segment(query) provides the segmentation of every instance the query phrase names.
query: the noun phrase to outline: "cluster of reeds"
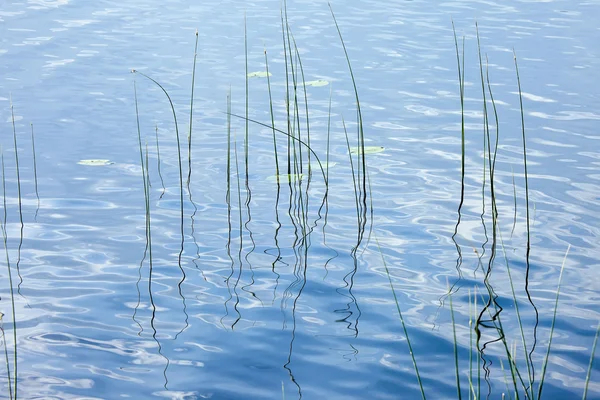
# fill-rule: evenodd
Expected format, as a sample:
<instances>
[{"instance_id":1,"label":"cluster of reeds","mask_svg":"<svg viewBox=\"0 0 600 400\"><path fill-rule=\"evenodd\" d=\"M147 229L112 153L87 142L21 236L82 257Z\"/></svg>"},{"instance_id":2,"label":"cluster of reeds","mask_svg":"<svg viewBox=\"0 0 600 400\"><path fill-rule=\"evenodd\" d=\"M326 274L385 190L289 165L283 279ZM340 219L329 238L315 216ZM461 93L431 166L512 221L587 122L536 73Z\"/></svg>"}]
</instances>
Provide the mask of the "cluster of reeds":
<instances>
[{"instance_id":1,"label":"cluster of reeds","mask_svg":"<svg viewBox=\"0 0 600 400\"><path fill-rule=\"evenodd\" d=\"M274 189L276 230L274 236L276 246L272 270L279 278L277 269L281 260L280 231L284 226L293 228L291 248L295 257L293 274L296 278L283 293L282 309L292 297L292 319L295 330L295 309L306 282L311 236L322 219L323 237L327 221L329 185L331 106L331 94L327 127L327 144L324 152L314 149L311 143L311 125L308 95L309 83L305 78L301 55L288 20L285 2L281 12L282 42L284 69L284 120L277 121L268 53L264 49L264 71L260 75L266 78L266 89L269 95L269 121L264 122L250 117L249 89L248 52L247 36L245 31L245 101L243 114L232 112L231 93L227 94L226 129L227 140L226 161L226 193L228 234L227 253L231 263L231 273L224 279L230 297L225 304L226 311L221 321L224 327L226 318L232 313L234 319L226 325L233 330L241 318L239 289L256 298L251 288L254 281L252 266L248 259L256 247L249 225L251 221L252 182L250 176L251 125L266 128L272 133L273 159L273 177ZM343 120L344 135L352 177L357 233L350 249L354 265L344 279L348 288L348 296L353 299L352 291L353 279L358 267L357 252L363 245L372 207L369 195L364 133L359 99L350 62L339 27L332 10L330 10L345 53L356 101L356 136L352 139ZM192 171L193 106L198 36L197 31L192 73L187 144L188 161L184 163L176 108L166 88L149 75L136 70L131 71L148 80L160 90L168 100L172 115L178 159L181 245L178 260L181 277L179 291L185 313L185 298L183 286L186 278L186 266L183 260L185 236L184 217L184 203L188 202L193 205L191 235L194 241L194 216L197 210L190 186ZM160 352L161 346L154 323L157 309L153 300L152 208L147 142L145 146L140 124L137 91L134 81L134 87L139 154L143 180L146 222L146 244L139 271L138 281L138 307L141 303L140 283L144 280L142 269L148 259L148 295L152 312L150 323L152 332ZM233 119L243 122L243 135L240 139L233 128ZM162 182L160 166L160 147L156 133L156 153L158 160L158 173ZM285 206L288 223L279 218ZM288 365L291 361L291 344L290 359L286 365L294 382L293 375ZM183 180L187 163L187 184ZM165 370L165 387L168 380L166 374ZM137 308L133 317L136 322ZM247 284L243 283L247 273ZM141 334L142 325L138 322Z\"/></svg>"},{"instance_id":2,"label":"cluster of reeds","mask_svg":"<svg viewBox=\"0 0 600 400\"><path fill-rule=\"evenodd\" d=\"M480 251L476 250L478 267L483 275L480 285L469 288L469 346L467 359L460 357L464 352L458 340L453 297L459 289L462 276L463 251L459 241L463 205L465 201L467 142L465 124L465 65L464 38L461 46L455 33L455 39L461 114L461 188L456 227L452 236L457 252L457 281L441 299L448 300L452 325L457 398L476 399L493 394L490 373L491 358L497 359L504 372L506 387L502 397L537 399L542 397L550 355L559 299L562 274L567 258L568 250L560 274L547 346L540 368L536 368L534 354L538 340L538 309L533 301L529 286L531 238L526 129L517 57L513 57L519 99L524 193L524 221L526 236L524 247L525 278L521 284L535 319L531 337L527 337L518 294L518 282L514 281L504 242L506 232L501 229L497 193L496 159L501 138L499 116L490 81L487 57L484 62L477 32L478 59L483 115L483 169L481 193L482 211L480 220L487 238ZM254 281L252 266L247 259L257 246L250 229L252 195L250 173L250 125L260 126L272 131L274 181L276 185L275 206L276 228L275 232L276 252L272 266L273 273L279 278L276 268L281 257L278 234L285 223L280 217L280 203L287 196L287 216L294 232L291 247L295 256L294 271L295 281L285 290L282 303L293 297L292 318L295 332L295 308L306 283L311 236L321 220L324 245L328 211L331 108L331 93L327 129L327 144L324 152L311 146L311 124L307 86L301 56L288 20L285 1L281 13L282 42L285 71L285 121L277 121L268 55L264 50L264 75L269 98L270 121L260 121L250 116L248 56L248 40L245 32L245 101L243 114L232 111L231 93L227 94L226 129L227 140L226 161L226 192L228 235L227 250L232 272L224 279L230 296L225 304L226 312L221 321L222 325L232 308L234 316L229 328L234 330L241 317L238 288L257 298L251 287ZM372 236L381 254L408 347L422 397L426 398L427 391L418 368L419 355L414 352L396 291L372 223L373 212L361 108L353 71L341 32L332 9L331 14L343 48L354 91L356 110L356 136L351 140L342 117L353 187L356 216L356 239L350 250L354 264L344 279L353 303L352 287L358 266L359 248L367 249ZM184 186L184 165L175 107L167 90L157 81L145 74L138 72L160 88L168 100L172 111L178 156L181 244L178 260L181 277L178 288L185 314L185 298L182 287L187 275L181 258L184 252L184 192L196 210L190 187L192 172L192 124L196 59L198 40L196 35L189 114L187 181ZM144 190L146 217L146 246L140 268L138 284L141 280L141 269L147 252L149 260L148 290L153 309L151 323L154 337L161 349L153 323L156 311L152 297L152 251L150 191L147 143L144 151L138 116L138 138ZM497 289L492 278L493 272L501 269L508 278L514 309L513 320L517 327L517 338L510 337L504 327L509 319L498 301ZM595 337L583 394L586 399L599 330ZM517 189L513 172L514 202L512 236L517 222ZM243 137L239 139L233 127L233 119L239 119L244 123ZM317 186L322 188L320 203L314 208L314 192L309 189ZM292 335L289 358L285 366L300 392L290 367L294 335ZM490 347L499 343L501 356L490 355ZM160 154L157 134L156 149L160 176ZM249 284L242 284L244 274L249 274ZM237 155L241 146L244 154ZM194 231L192 214L192 238Z\"/></svg>"},{"instance_id":3,"label":"cluster of reeds","mask_svg":"<svg viewBox=\"0 0 600 400\"><path fill-rule=\"evenodd\" d=\"M454 365L457 398L479 399L483 397L498 396L493 390L491 365L493 359L499 361L506 386L500 397L515 399L541 399L548 369L557 314L562 277L570 247L566 251L559 275L546 350L537 369L534 354L538 341L539 314L530 290L531 221L527 159L527 142L521 85L516 53L513 52L516 86L519 98L525 213L524 221L526 234L524 254L525 273L522 285L525 296L534 314L534 326L530 338L525 335L526 328L516 287L519 283L514 280L504 241L508 233L501 230L496 188L496 163L501 125L490 81L487 57L483 60L478 29L476 23L479 73L481 87L483 124L483 175L481 193L482 209L481 222L486 238L481 251L476 250L478 267L483 273L482 285L470 288L468 296L469 302L468 318L469 338L468 359L461 358L462 351L458 340L453 297L459 290L462 274L463 252L458 240L463 208L465 200L466 156L465 101L465 67L464 36L461 46L454 31L461 110L461 188L457 222L452 238L456 246L457 254L456 268L458 274L456 281L442 298L447 298L450 310L454 353ZM517 338L512 338L502 325L510 317L499 303L498 289L492 279L492 272L504 272L508 278L517 328ZM383 263L390 279L390 284L414 369L422 398L426 398L427 390L424 386L394 286L382 253ZM583 400L587 397L596 347L600 333L599 323L593 342L582 395ZM511 237L517 222L517 191L513 172L514 209ZM495 343L500 345L499 355L489 355L488 351Z\"/></svg>"},{"instance_id":4,"label":"cluster of reeds","mask_svg":"<svg viewBox=\"0 0 600 400\"><path fill-rule=\"evenodd\" d=\"M9 400L16 400L18 396L18 350L17 319L17 308L15 298L21 294L21 287L23 280L20 270L21 256L23 241L24 226L21 181L21 173L19 161L19 151L13 103L10 99L10 108L12 128L12 136L14 147L14 155L16 178L18 222L20 226L18 242L16 249L16 257L11 260L11 248L7 228L8 218L6 174L4 153L0 145L0 167L2 175L2 198L3 214L0 220L0 226L4 246L7 282L8 287L10 304L10 329L13 334L9 337L3 325L5 315L0 309L0 338L5 360L8 395ZM35 143L33 124L31 124L31 147L32 151L34 184L37 201L37 205L34 218L37 218L40 204L38 189ZM12 344L9 351L9 340ZM16 280L13 272L16 272Z\"/></svg>"}]
</instances>

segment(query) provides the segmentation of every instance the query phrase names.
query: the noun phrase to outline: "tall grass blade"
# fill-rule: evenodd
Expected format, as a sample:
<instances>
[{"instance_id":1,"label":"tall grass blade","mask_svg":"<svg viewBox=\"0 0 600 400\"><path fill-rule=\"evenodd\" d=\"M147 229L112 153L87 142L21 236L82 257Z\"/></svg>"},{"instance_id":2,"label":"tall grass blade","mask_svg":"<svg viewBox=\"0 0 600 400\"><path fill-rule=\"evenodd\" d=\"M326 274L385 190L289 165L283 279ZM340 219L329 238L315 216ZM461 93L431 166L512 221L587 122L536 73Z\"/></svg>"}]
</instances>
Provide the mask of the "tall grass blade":
<instances>
[{"instance_id":1,"label":"tall grass blade","mask_svg":"<svg viewBox=\"0 0 600 400\"><path fill-rule=\"evenodd\" d=\"M194 94L195 82L196 66L197 56L198 40L199 36L198 34L198 30L196 30L195 35L196 36L195 43L194 55L193 60L193 65L191 86L190 105L189 127L188 138L188 166L187 187L189 193L190 191L190 183L192 172L192 135L193 113Z\"/></svg>"},{"instance_id":2,"label":"tall grass blade","mask_svg":"<svg viewBox=\"0 0 600 400\"><path fill-rule=\"evenodd\" d=\"M1 224L6 261L8 276L11 305L12 317L13 343L13 374L12 387L11 382L10 369L7 367L7 371L9 390L11 399L17 399L18 391L18 361L17 330L15 296L12 275L9 252L8 245L8 240L6 227L7 217L6 188L4 154L0 147L0 154L2 174L3 201L4 211L4 218Z\"/></svg>"},{"instance_id":3,"label":"tall grass blade","mask_svg":"<svg viewBox=\"0 0 600 400\"><path fill-rule=\"evenodd\" d=\"M454 312L452 299L452 295L450 292L449 285L447 284L448 287L450 311L452 324L453 336L454 359L455 363L455 372L457 395L458 400L462 400L462 394L460 380L459 358L458 349L458 343L456 333L456 328Z\"/></svg>"},{"instance_id":4,"label":"tall grass blade","mask_svg":"<svg viewBox=\"0 0 600 400\"><path fill-rule=\"evenodd\" d=\"M184 249L185 238L184 233L184 207L183 184L183 172L181 150L180 138L175 108L170 96L164 87L158 82L149 76L141 72L134 69L132 72L137 73L149 80L159 87L168 99L171 109L175 126L178 158L179 176L180 198L180 231L181 241L180 250L178 256L178 266L182 275L182 277L178 284L178 288L179 294L182 299L184 306L184 314L186 306L182 290L182 285L186 278L186 274L182 264L182 256ZM186 318L186 328L187 326L187 316Z\"/></svg>"},{"instance_id":5,"label":"tall grass blade","mask_svg":"<svg viewBox=\"0 0 600 400\"><path fill-rule=\"evenodd\" d=\"M17 291L20 295L20 288L23 282L23 279L20 273L21 250L23 239L23 232L24 228L22 208L22 199L21 190L20 173L17 140L14 110L12 99L12 94L10 100L11 118L12 122L14 145L15 154L16 170L17 181L18 199L18 204L20 227L20 241L18 247L17 253L16 270L19 278L19 282L17 286Z\"/></svg>"},{"instance_id":6,"label":"tall grass blade","mask_svg":"<svg viewBox=\"0 0 600 400\"><path fill-rule=\"evenodd\" d=\"M155 129L156 142L157 160L157 164L158 174L161 182L162 190L161 194L159 197L159 201L163 197L166 191L162 174L161 169L161 161L160 150L158 132L158 126L156 126ZM139 132L139 125L138 127L138 134Z\"/></svg>"},{"instance_id":7,"label":"tall grass blade","mask_svg":"<svg viewBox=\"0 0 600 400\"><path fill-rule=\"evenodd\" d=\"M140 336L143 331L143 326L136 320L137 313L141 304L141 293L139 286L142 279L142 269L148 250L149 245L148 234L148 226L147 215L149 204L149 196L146 177L143 152L142 147L141 130L139 116L139 107L138 103L136 82L134 77L133 85L134 91L134 98L137 130L141 169L143 182L144 196L144 201L146 213L145 233L146 239L143 256L139 264L138 273L138 278L136 284L136 288L138 296L137 302L132 317L133 321L139 326L138 336Z\"/></svg>"},{"instance_id":8,"label":"tall grass blade","mask_svg":"<svg viewBox=\"0 0 600 400\"><path fill-rule=\"evenodd\" d=\"M409 350L419 386L421 395L423 400L427 400L426 399L424 388L421 379L417 364L413 350L403 316L400 308L399 303L393 284L390 273L378 240L376 235L375 238L386 272L390 285L396 306L402 326Z\"/></svg>"},{"instance_id":9,"label":"tall grass blade","mask_svg":"<svg viewBox=\"0 0 600 400\"><path fill-rule=\"evenodd\" d=\"M36 210L34 218L34 221L37 221L37 216L39 211L40 205L40 199L38 189L37 165L36 157L35 142L34 134L33 123L30 124L31 130L32 149L33 161L34 183L35 187L35 191L37 202Z\"/></svg>"},{"instance_id":10,"label":"tall grass blade","mask_svg":"<svg viewBox=\"0 0 600 400\"><path fill-rule=\"evenodd\" d=\"M365 144L364 135L362 114L360 104L357 87L350 60L341 32L331 5L331 3L328 3L332 16L335 25L342 45L349 70L354 90L357 109L357 120L359 157L361 157L361 161L358 165L358 177L361 184L360 188L361 212L361 226L359 239L356 248L360 246L362 239L362 234L366 225L367 215L367 204L366 200L367 190L366 174L365 170L366 162L366 157L364 149ZM362 168L362 177L361 174L361 166Z\"/></svg>"},{"instance_id":11,"label":"tall grass blade","mask_svg":"<svg viewBox=\"0 0 600 400\"><path fill-rule=\"evenodd\" d=\"M529 194L529 188L527 162L527 156L526 137L524 116L523 99L519 72L516 53L513 48L513 56L518 87L522 133L523 155L525 190L526 212L526 227L527 233L526 256L526 265L525 288L529 303L532 305L535 313L535 324L533 330L533 343L528 355L529 363L533 365L532 357L537 343L537 330L539 318L538 310L534 303L529 290L530 260L531 243L530 230Z\"/></svg>"},{"instance_id":12,"label":"tall grass blade","mask_svg":"<svg viewBox=\"0 0 600 400\"><path fill-rule=\"evenodd\" d=\"M464 36L462 43L462 67L461 64L461 59L459 51L459 46L454 23L452 20L452 25L454 38L457 62L460 101L461 107L461 191L460 200L457 211L457 222L455 226L454 232L451 238L457 250L457 258L455 268L458 274L458 283L462 278L462 265L463 257L461 247L457 242L458 230L461 222L462 214L462 207L464 203L465 185L465 161L466 157L465 152L465 121L464 98L464 47ZM450 292L453 291L454 285L450 288ZM443 302L443 298L440 305L441 308Z\"/></svg>"},{"instance_id":13,"label":"tall grass blade","mask_svg":"<svg viewBox=\"0 0 600 400\"><path fill-rule=\"evenodd\" d=\"M596 332L592 348L588 370L586 375L585 384L584 390L582 398L584 400L586 400L587 396L588 388L591 376L593 369L594 360L596 348L600 334L600 324L599 322Z\"/></svg>"},{"instance_id":14,"label":"tall grass blade","mask_svg":"<svg viewBox=\"0 0 600 400\"><path fill-rule=\"evenodd\" d=\"M572 245L569 244L563 260L559 276L554 307L554 311L550 330L549 341L546 353L544 360L542 364L542 370L539 383L537 397L539 399L541 399L545 376L549 360L550 355L553 336L557 314L558 304L563 274L568 254Z\"/></svg>"},{"instance_id":15,"label":"tall grass blade","mask_svg":"<svg viewBox=\"0 0 600 400\"><path fill-rule=\"evenodd\" d=\"M281 176L280 175L279 164L279 157L278 153L275 126L273 106L273 102L272 95L270 78L269 73L268 58L266 49L264 49L265 62L265 66L267 77L267 82L269 97L269 103L271 120L273 135L273 143L275 163L275 172L277 177ZM277 182L278 188L280 183L278 178Z\"/></svg>"}]
</instances>

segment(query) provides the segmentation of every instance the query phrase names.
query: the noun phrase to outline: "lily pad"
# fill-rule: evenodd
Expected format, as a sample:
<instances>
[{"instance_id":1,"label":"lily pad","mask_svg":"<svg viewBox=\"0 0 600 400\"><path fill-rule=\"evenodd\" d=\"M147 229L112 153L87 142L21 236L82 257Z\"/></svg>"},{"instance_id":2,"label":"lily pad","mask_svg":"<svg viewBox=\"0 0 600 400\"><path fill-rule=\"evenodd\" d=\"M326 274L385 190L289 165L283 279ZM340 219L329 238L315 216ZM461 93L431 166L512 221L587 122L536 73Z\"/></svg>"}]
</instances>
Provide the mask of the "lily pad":
<instances>
[{"instance_id":1,"label":"lily pad","mask_svg":"<svg viewBox=\"0 0 600 400\"><path fill-rule=\"evenodd\" d=\"M295 182L304 178L305 174L282 174L278 175L274 175L267 178L268 181L276 183L277 182L282 183Z\"/></svg>"},{"instance_id":2,"label":"lily pad","mask_svg":"<svg viewBox=\"0 0 600 400\"><path fill-rule=\"evenodd\" d=\"M329 82L327 80L319 79L320 80L306 81L304 84L307 86L320 87L324 86L329 85Z\"/></svg>"},{"instance_id":3,"label":"lily pad","mask_svg":"<svg viewBox=\"0 0 600 400\"><path fill-rule=\"evenodd\" d=\"M385 148L381 146L365 146L364 149L364 154L373 154L383 152ZM352 147L350 150L351 154L362 154L361 148L357 147Z\"/></svg>"},{"instance_id":4,"label":"lily pad","mask_svg":"<svg viewBox=\"0 0 600 400\"><path fill-rule=\"evenodd\" d=\"M269 72L268 74L266 71L257 71L255 72L251 72L247 74L247 77L251 78L254 77L264 78L268 76L272 76L273 75Z\"/></svg>"},{"instance_id":5,"label":"lily pad","mask_svg":"<svg viewBox=\"0 0 600 400\"><path fill-rule=\"evenodd\" d=\"M109 160L105 159L85 159L80 161L77 163L81 165L94 166L104 166L114 164L114 163Z\"/></svg>"}]
</instances>

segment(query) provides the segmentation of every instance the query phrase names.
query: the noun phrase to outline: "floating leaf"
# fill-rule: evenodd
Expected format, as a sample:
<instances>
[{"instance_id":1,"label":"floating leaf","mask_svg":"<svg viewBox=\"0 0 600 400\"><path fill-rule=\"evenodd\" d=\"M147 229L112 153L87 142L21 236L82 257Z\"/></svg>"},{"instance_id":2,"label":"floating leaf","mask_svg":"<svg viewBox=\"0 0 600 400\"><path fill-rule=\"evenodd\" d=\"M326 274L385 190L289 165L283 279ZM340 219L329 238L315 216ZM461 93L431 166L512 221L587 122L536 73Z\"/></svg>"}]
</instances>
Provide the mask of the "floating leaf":
<instances>
[{"instance_id":1,"label":"floating leaf","mask_svg":"<svg viewBox=\"0 0 600 400\"><path fill-rule=\"evenodd\" d=\"M379 153L384 151L384 147L378 146L365 146L364 149L364 153L367 154L372 154ZM352 147L350 150L351 154L362 154L361 148L357 147Z\"/></svg>"},{"instance_id":2,"label":"floating leaf","mask_svg":"<svg viewBox=\"0 0 600 400\"><path fill-rule=\"evenodd\" d=\"M109 160L103 159L85 159L80 161L77 163L81 165L94 166L104 166L114 164L114 163Z\"/></svg>"},{"instance_id":3,"label":"floating leaf","mask_svg":"<svg viewBox=\"0 0 600 400\"><path fill-rule=\"evenodd\" d=\"M296 182L297 180L301 180L306 175L304 174L281 174L279 175L274 175L267 178L268 182L277 182L281 183Z\"/></svg>"},{"instance_id":4,"label":"floating leaf","mask_svg":"<svg viewBox=\"0 0 600 400\"><path fill-rule=\"evenodd\" d=\"M268 76L272 76L273 75L269 72L268 74L266 71L257 71L255 72L251 72L247 74L247 77L251 78L254 77L264 78Z\"/></svg>"},{"instance_id":5,"label":"floating leaf","mask_svg":"<svg viewBox=\"0 0 600 400\"><path fill-rule=\"evenodd\" d=\"M327 80L319 79L320 80L306 81L304 84L307 86L319 87L329 85L329 83Z\"/></svg>"}]
</instances>

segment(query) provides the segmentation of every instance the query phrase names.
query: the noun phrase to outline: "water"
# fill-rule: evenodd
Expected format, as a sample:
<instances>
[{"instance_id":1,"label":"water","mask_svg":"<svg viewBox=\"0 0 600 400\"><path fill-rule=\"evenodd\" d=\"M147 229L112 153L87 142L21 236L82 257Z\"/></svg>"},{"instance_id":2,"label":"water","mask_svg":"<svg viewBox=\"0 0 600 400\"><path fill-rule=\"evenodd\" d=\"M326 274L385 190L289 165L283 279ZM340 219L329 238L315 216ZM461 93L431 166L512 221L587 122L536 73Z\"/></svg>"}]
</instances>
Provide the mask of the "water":
<instances>
[{"instance_id":1,"label":"water","mask_svg":"<svg viewBox=\"0 0 600 400\"><path fill-rule=\"evenodd\" d=\"M581 397L598 319L598 178L597 124L600 101L593 85L599 80L597 2L511 1L498 5L485 2L333 2L359 89L367 146L384 146L385 152L368 155L374 214L374 233L353 259L350 253L356 237L356 210L342 117L351 135L355 132L354 92L341 45L326 2L292 1L287 13L301 56L306 80L326 79L331 85L308 88L313 148L325 155L330 87L332 91L332 141L328 221L325 230L317 212L325 189L317 172L310 191L309 223L315 227L306 259L294 244L298 232L288 216L289 193L284 188L276 216L272 141L270 129L250 124L250 222L243 177L241 183L242 248L236 179L232 181L231 230L227 222L227 93L231 89L233 113L245 114L244 11L247 17L249 72L264 70L264 48L268 53L277 126L285 126L284 77L279 2L208 2L193 6L183 3L31 1L1 5L0 90L3 150L6 164L7 230L18 320L19 397L24 398L218 398L398 398L421 397L376 237L392 277L428 398L456 398L452 328L448 299L440 310L440 299L454 282L460 289L454 296L463 395L468 395L469 297L485 290L478 260L485 238L480 218L483 169L482 108L475 30L477 20L500 122L500 140L495 180L502 232L529 347L536 315L524 292L526 230L519 101L512 51L516 51L521 75L527 137L532 235L530 290L539 312L538 343L533 358L538 376L546 350L560 268L569 244L544 398ZM199 36L193 129L192 202L185 195L183 273L177 262L181 246L179 171L171 110L162 91L131 69L148 74L166 87L176 105L182 143L186 143L191 72L196 28ZM460 104L451 17L466 46L466 198L456 239L462 250L461 280L456 269L457 253L453 237L460 197ZM150 165L153 278L149 292L144 200L132 81L137 81L142 137L148 144ZM493 278L510 344L522 345L500 248ZM269 124L270 116L265 78L250 79L250 117ZM24 228L17 275L20 223L9 97L14 107L19 152ZM1 309L9 352L12 348L12 324L6 265L2 266ZM507 390L497 356L503 348L490 344L492 398ZM232 132L236 136L242 178L244 122L234 118ZM30 123L34 126L40 203L38 208L34 184ZM158 128L162 173L166 190L161 199L154 129ZM76 164L83 159L109 159L115 164L95 167ZM595 366L587 398L600 397ZM516 351L522 373L527 374L521 347ZM517 222L513 231L515 186L518 195ZM9 398L5 383L0 397Z\"/></svg>"}]
</instances>

